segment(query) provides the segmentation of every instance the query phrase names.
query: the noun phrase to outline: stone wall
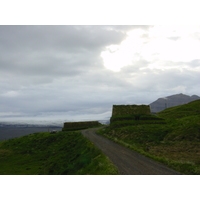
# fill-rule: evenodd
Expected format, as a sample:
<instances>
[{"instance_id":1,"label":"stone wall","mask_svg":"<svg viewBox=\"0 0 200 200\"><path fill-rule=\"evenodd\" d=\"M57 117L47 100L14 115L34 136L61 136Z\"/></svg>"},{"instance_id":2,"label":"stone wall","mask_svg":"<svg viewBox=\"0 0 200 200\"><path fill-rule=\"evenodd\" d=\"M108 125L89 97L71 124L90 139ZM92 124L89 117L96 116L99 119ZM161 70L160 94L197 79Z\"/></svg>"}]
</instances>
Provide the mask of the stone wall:
<instances>
[{"instance_id":1,"label":"stone wall","mask_svg":"<svg viewBox=\"0 0 200 200\"><path fill-rule=\"evenodd\" d=\"M83 122L65 122L64 125L63 129L61 130L66 131L80 130L90 128L97 127L101 125L98 121L87 121Z\"/></svg>"}]
</instances>

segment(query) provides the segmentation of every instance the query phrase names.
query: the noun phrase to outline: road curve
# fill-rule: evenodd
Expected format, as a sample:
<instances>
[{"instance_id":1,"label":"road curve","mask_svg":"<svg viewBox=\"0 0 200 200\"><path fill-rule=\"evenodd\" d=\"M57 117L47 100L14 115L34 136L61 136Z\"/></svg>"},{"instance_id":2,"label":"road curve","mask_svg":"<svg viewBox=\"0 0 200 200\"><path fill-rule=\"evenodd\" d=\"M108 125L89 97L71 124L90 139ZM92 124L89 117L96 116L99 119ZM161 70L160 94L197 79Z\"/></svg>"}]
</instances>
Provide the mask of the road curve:
<instances>
[{"instance_id":1,"label":"road curve","mask_svg":"<svg viewBox=\"0 0 200 200\"><path fill-rule=\"evenodd\" d=\"M87 138L105 154L113 163L118 169L120 174L123 175L180 175L180 173L173 170L169 168L162 164L156 162L134 151L120 145L104 137L97 134L96 135L96 130L100 128L95 128L93 129L89 129L81 131L83 135Z\"/></svg>"}]
</instances>

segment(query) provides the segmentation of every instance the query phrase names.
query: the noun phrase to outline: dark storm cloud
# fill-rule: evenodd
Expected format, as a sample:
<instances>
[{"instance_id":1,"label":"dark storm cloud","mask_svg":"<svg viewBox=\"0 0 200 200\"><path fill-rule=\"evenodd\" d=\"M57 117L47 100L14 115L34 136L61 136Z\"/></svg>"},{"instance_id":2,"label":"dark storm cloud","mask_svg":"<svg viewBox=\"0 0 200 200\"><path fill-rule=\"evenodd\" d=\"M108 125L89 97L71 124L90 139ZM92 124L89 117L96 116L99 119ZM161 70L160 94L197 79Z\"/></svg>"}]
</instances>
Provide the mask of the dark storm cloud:
<instances>
[{"instance_id":1,"label":"dark storm cloud","mask_svg":"<svg viewBox=\"0 0 200 200\"><path fill-rule=\"evenodd\" d=\"M53 51L60 50L70 50L70 52L77 51L77 46L80 51L84 50L100 48L113 43L117 43L122 40L126 36L121 32L107 29L106 26L0 26L1 36L1 40L2 48L12 51L19 50L23 52L27 50L31 51L36 50L34 51L50 50L48 51L55 50Z\"/></svg>"},{"instance_id":2,"label":"dark storm cloud","mask_svg":"<svg viewBox=\"0 0 200 200\"><path fill-rule=\"evenodd\" d=\"M1 45L0 48L0 68L3 73L12 73L18 76L28 75L32 77L36 75L53 76L69 76L81 73L87 70L101 66L101 61L99 57L99 52L107 45L120 43L126 35L119 31L113 30L109 30L104 26L30 26L1 26L0 31L1 35L0 40Z\"/></svg>"},{"instance_id":3,"label":"dark storm cloud","mask_svg":"<svg viewBox=\"0 0 200 200\"><path fill-rule=\"evenodd\" d=\"M102 49L111 44L119 44L127 35L121 31L122 27L115 29L108 29L108 26L29 26L0 26L1 36L1 46L0 69L3 75L4 80L2 82L1 95L0 104L5 106L0 110L4 112L29 113L50 112L75 112L87 109L92 113L102 110L102 101L108 102L107 105L111 106L113 96L116 91L120 92L129 84L122 80L119 74L114 74L107 70L103 69L102 61L99 55ZM115 99L120 99L117 94Z\"/></svg>"}]
</instances>

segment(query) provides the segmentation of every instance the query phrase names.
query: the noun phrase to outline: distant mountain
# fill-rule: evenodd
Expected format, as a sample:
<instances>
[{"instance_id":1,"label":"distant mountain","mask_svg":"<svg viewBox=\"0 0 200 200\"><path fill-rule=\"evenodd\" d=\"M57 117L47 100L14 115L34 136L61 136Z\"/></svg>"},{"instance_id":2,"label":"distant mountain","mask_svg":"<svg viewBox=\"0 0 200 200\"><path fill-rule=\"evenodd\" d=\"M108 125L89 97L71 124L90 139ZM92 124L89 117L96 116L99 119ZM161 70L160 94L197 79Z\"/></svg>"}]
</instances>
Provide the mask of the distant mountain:
<instances>
[{"instance_id":1,"label":"distant mountain","mask_svg":"<svg viewBox=\"0 0 200 200\"><path fill-rule=\"evenodd\" d=\"M196 100L200 99L200 97L196 95L193 95L191 96L180 93L181 94L177 94L161 98L160 98L153 102L149 104L150 106L151 112L158 112L170 107L172 107L185 104L190 102Z\"/></svg>"}]
</instances>

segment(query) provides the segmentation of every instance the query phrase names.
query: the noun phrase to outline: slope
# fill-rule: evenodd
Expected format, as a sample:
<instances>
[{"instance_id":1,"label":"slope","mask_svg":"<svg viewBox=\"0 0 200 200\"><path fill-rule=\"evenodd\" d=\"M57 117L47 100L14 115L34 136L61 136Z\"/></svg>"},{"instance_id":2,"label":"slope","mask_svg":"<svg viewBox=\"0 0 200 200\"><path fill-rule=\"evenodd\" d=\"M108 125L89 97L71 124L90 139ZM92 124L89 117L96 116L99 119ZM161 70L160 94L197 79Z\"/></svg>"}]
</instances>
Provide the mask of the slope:
<instances>
[{"instance_id":1,"label":"slope","mask_svg":"<svg viewBox=\"0 0 200 200\"><path fill-rule=\"evenodd\" d=\"M133 125L129 124L126 126L120 127L110 126L101 130L99 133L115 141L141 153L158 161L161 162L178 171L185 174L200 174L200 108L200 100L196 100L187 104L170 108L158 113L158 116L165 119L166 124L137 124Z\"/></svg>"},{"instance_id":2,"label":"slope","mask_svg":"<svg viewBox=\"0 0 200 200\"><path fill-rule=\"evenodd\" d=\"M36 133L25 136L18 138L11 139L6 141L0 142L0 174L5 175L53 175L86 174L119 174L114 166L102 152L97 148L79 132L59 132L55 134L45 133Z\"/></svg>"}]
</instances>

